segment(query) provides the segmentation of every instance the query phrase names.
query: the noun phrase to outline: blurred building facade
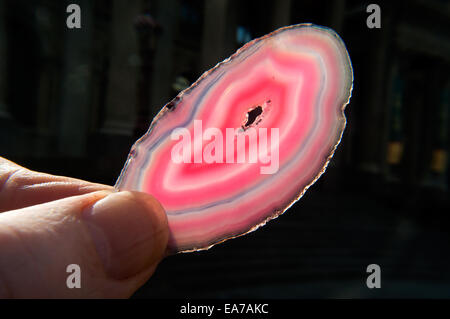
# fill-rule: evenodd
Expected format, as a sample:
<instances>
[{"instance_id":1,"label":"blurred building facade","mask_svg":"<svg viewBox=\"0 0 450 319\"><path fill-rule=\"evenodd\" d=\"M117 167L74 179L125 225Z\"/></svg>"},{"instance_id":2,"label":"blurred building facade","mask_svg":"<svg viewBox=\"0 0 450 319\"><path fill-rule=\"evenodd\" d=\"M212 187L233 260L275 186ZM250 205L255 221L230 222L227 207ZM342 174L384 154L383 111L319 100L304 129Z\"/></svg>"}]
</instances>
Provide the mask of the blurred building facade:
<instances>
[{"instance_id":1,"label":"blurred building facade","mask_svg":"<svg viewBox=\"0 0 450 319\"><path fill-rule=\"evenodd\" d=\"M73 173L103 181L111 181L110 176L117 174L133 141L143 134L158 110L208 69L231 54L244 43L284 25L309 22L332 27L343 37L353 62L355 77L353 97L347 110L348 124L342 144L331 165L333 169L323 187L335 187L350 175L376 187L389 183L398 183L416 189L428 187L446 191L448 183L448 127L450 51L450 6L444 1L381 2L382 29L368 29L366 25L366 2L338 0L326 2L285 0L238 1L234 0L193 0L77 1L82 11L82 29L69 30L65 25L67 1L14 1L2 0L0 4L0 147L4 156L25 163L42 162L37 166L45 168L45 163L72 163Z\"/></svg>"},{"instance_id":2,"label":"blurred building facade","mask_svg":"<svg viewBox=\"0 0 450 319\"><path fill-rule=\"evenodd\" d=\"M180 91L194 81L205 71L231 54L244 43L284 25L309 22L333 28L340 34L347 46L354 67L354 91L346 113L348 122L342 141L324 176L284 215L253 233L217 246L205 253L177 255L164 259L149 285L144 286L137 296L170 297L202 296L207 297L276 297L441 296L450 296L450 259L446 253L449 244L448 183L450 56L450 7L447 1L434 0L394 1L376 1L381 7L381 29L369 29L366 23L368 2L353 0L316 1L312 0L132 0L88 0L66 1L40 0L0 0L0 155L33 169L111 184L115 182L133 142L144 133L154 115ZM369 291L365 285L365 266L375 262L383 268L383 289ZM82 11L82 29L70 31L66 26L66 5L78 2Z\"/></svg>"}]
</instances>

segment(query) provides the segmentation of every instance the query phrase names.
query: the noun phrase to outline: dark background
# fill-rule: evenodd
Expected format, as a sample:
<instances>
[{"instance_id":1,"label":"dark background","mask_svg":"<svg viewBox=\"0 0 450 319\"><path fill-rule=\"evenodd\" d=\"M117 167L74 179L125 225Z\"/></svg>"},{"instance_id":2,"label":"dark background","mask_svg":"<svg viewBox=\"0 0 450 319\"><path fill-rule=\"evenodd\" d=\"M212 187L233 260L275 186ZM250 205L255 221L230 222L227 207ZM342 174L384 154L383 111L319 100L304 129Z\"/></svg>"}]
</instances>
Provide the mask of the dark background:
<instances>
[{"instance_id":1,"label":"dark background","mask_svg":"<svg viewBox=\"0 0 450 319\"><path fill-rule=\"evenodd\" d=\"M202 252L176 255L164 259L152 278L134 297L264 297L268 298L341 297L450 297L450 214L448 196L448 162L450 83L450 6L448 1L377 1L381 8L381 29L369 29L366 24L368 2L344 0L325 1L309 0L190 0L113 0L52 1L48 0L0 0L0 155L31 169L114 185L133 142L144 133L156 112L182 89L211 67L231 54L245 42L288 24L309 22L334 28L346 43L354 67L354 91L346 113L348 122L342 142L326 172L304 197L282 216L257 231ZM66 26L66 8L69 3L79 3L82 14L82 28L70 30ZM370 290L366 285L366 267L373 263L380 264L382 273L382 288Z\"/></svg>"}]
</instances>

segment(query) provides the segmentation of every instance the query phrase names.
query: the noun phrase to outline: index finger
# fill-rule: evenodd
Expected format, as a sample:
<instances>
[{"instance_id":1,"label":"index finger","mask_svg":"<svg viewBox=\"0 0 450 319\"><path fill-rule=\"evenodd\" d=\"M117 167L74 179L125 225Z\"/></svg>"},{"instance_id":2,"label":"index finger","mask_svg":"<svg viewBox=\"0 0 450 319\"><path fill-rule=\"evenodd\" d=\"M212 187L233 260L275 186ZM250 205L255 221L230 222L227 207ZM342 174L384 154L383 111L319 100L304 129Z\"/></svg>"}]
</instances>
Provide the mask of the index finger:
<instances>
[{"instance_id":1,"label":"index finger","mask_svg":"<svg viewBox=\"0 0 450 319\"><path fill-rule=\"evenodd\" d=\"M79 195L101 190L113 191L115 189L111 186L89 182L73 178L48 174L32 171L21 166L0 156L0 213L5 211L18 209L51 201L67 197Z\"/></svg>"}]
</instances>

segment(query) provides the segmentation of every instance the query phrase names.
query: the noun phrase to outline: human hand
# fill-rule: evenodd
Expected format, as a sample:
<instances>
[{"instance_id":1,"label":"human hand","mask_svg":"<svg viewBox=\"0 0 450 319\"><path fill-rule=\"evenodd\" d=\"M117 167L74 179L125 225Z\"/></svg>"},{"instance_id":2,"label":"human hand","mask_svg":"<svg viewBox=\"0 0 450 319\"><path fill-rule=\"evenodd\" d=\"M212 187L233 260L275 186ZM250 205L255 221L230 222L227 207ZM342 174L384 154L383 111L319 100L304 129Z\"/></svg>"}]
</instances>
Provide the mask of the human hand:
<instances>
[{"instance_id":1,"label":"human hand","mask_svg":"<svg viewBox=\"0 0 450 319\"><path fill-rule=\"evenodd\" d=\"M167 220L164 210L154 197L140 192L117 192L113 187L70 178L40 173L28 170L12 162L0 157L0 298L122 298L130 296L149 279L164 254L168 238ZM78 264L81 270L81 288L69 289L65 282L70 274L65 270L69 264Z\"/></svg>"}]
</instances>

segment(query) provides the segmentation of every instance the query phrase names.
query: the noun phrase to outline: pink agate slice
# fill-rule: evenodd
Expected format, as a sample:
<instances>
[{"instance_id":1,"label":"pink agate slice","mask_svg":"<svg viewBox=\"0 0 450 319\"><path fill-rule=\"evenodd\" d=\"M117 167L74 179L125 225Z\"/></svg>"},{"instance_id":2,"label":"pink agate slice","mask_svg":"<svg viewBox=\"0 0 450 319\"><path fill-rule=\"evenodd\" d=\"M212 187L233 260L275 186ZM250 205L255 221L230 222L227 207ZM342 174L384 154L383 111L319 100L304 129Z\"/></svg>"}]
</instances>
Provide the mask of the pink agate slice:
<instances>
[{"instance_id":1,"label":"pink agate slice","mask_svg":"<svg viewBox=\"0 0 450 319\"><path fill-rule=\"evenodd\" d=\"M116 185L119 190L135 190L149 193L156 197L166 210L170 231L169 249L173 252L184 252L206 249L227 239L242 235L254 230L280 215L302 196L324 171L340 140L346 123L344 109L351 95L353 77L351 63L344 44L338 35L330 29L308 24L301 24L283 28L246 44L229 58L204 74L190 87L182 92L162 109L152 122L147 133L134 144ZM238 136L260 128L267 129L267 155L278 155L278 168L262 174L262 167L268 167L267 157L265 163L259 156L256 162L248 160L251 155L250 138L244 143L237 143ZM190 163L174 161L172 151L181 142L172 138L176 128L186 128L192 136ZM224 143L223 154L212 152L211 143L217 147L221 146L216 135L207 139L198 134L200 122L203 134L210 128L218 128L223 133ZM208 147L211 154L223 157L223 162L196 161ZM249 127L249 112L259 107L262 111ZM235 154L228 158L225 146L235 146ZM235 129L233 136L225 141L227 127ZM247 153L245 161L236 159L240 150ZM258 134L258 146L265 139ZM271 137L277 137L272 128L278 128L278 139Z\"/></svg>"}]
</instances>

